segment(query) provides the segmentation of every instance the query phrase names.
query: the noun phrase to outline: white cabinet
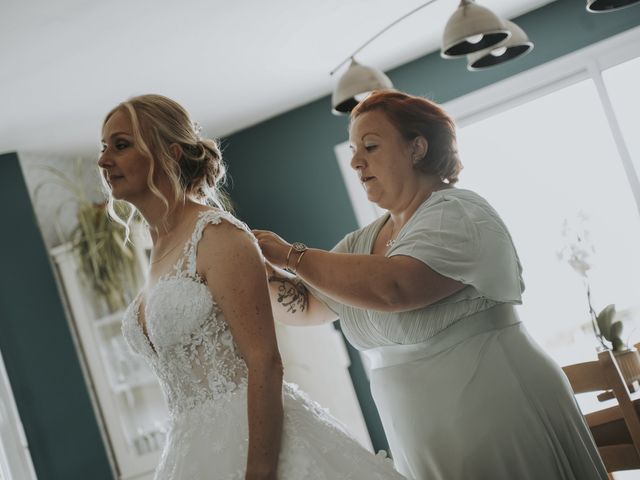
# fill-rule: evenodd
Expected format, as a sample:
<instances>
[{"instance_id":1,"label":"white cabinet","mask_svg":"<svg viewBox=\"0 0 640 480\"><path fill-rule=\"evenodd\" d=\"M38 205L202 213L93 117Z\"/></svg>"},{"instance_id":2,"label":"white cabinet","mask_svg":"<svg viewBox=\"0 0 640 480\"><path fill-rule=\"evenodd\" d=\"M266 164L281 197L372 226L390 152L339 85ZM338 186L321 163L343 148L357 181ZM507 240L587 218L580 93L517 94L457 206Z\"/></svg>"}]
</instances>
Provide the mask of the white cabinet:
<instances>
[{"instance_id":1,"label":"white cabinet","mask_svg":"<svg viewBox=\"0 0 640 480\"><path fill-rule=\"evenodd\" d=\"M167 412L159 385L142 360L130 352L121 333L122 311L110 312L103 316L95 314L104 309L80 273L76 257L66 244L53 249L51 253L64 294L76 345L83 361L84 371L110 459L119 480L151 478L160 455L164 440L162 424L167 417ZM140 268L144 268L146 255L138 248ZM131 298L137 292L127 292Z\"/></svg>"}]
</instances>

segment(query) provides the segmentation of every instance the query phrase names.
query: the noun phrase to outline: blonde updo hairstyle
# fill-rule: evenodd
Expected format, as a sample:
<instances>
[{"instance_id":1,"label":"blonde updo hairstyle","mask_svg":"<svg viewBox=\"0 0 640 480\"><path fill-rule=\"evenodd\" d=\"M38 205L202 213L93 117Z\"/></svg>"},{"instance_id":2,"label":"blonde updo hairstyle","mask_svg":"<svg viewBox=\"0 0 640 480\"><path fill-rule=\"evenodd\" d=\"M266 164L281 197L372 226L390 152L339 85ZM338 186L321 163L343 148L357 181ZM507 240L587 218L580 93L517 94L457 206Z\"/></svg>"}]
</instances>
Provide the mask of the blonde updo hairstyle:
<instances>
[{"instance_id":1,"label":"blonde updo hairstyle","mask_svg":"<svg viewBox=\"0 0 640 480\"><path fill-rule=\"evenodd\" d=\"M350 123L364 113L376 110L383 112L408 142L419 136L424 137L428 143L427 153L414 167L425 174L437 175L444 181L452 185L457 183L461 171L463 167L458 154L455 123L451 117L436 103L421 97L414 96L394 90L381 90L373 92L363 100L351 111L350 118Z\"/></svg>"},{"instance_id":2,"label":"blonde updo hairstyle","mask_svg":"<svg viewBox=\"0 0 640 480\"><path fill-rule=\"evenodd\" d=\"M199 134L199 126L192 121L187 111L178 103L164 96L153 94L147 94L134 97L116 106L106 116L102 127L118 111L126 112L129 116L132 126L135 147L145 156L151 160L147 181L150 190L163 201L167 210L166 214L170 213L168 200L157 187L154 182L154 175L157 169L169 179L174 197L174 204L188 196L193 196L211 205L225 210L229 209L229 200L222 188L227 173L217 141L212 139L202 139ZM128 225L136 212L133 208L126 223L115 213L113 206L113 197L109 194L108 211L115 220ZM180 158L176 159L169 148L173 144L179 145L181 153Z\"/></svg>"}]
</instances>

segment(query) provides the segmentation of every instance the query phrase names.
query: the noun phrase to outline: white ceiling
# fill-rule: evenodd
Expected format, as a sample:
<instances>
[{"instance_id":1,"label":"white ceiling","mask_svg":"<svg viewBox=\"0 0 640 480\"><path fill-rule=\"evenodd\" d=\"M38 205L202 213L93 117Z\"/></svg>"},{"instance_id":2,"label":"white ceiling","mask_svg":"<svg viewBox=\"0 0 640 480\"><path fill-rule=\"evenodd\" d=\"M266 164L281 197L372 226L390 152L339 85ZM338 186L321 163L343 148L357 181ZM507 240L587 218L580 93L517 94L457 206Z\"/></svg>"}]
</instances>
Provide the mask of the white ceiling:
<instances>
[{"instance_id":1,"label":"white ceiling","mask_svg":"<svg viewBox=\"0 0 640 480\"><path fill-rule=\"evenodd\" d=\"M109 109L131 95L156 92L180 101L210 136L224 136L329 94L338 78L329 77L329 71L384 26L425 2L421 0L239 0L109 0L0 0L0 152L17 150L42 153L65 154L90 152L97 148L102 118ZM438 49L442 30L459 0L440 0L398 24L364 49L357 57L360 62L386 71ZM506 18L513 18L545 4L550 0L484 0L480 3Z\"/></svg>"}]
</instances>

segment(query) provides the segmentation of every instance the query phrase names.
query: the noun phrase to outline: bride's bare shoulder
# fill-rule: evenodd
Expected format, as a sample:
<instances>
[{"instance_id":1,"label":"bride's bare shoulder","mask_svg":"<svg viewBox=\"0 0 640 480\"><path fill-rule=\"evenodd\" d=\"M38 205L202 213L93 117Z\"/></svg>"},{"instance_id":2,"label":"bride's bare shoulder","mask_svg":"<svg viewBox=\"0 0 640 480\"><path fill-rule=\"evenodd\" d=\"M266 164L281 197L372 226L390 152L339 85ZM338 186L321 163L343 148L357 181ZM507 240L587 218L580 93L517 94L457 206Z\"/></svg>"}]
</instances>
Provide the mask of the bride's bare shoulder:
<instances>
[{"instance_id":1,"label":"bride's bare shoulder","mask_svg":"<svg viewBox=\"0 0 640 480\"><path fill-rule=\"evenodd\" d=\"M197 262L199 268L205 269L211 265L219 266L223 263L233 262L252 261L259 260L262 264L262 257L255 238L247 226L242 222L227 212L209 210L204 214L211 217L204 226L198 248Z\"/></svg>"}]
</instances>

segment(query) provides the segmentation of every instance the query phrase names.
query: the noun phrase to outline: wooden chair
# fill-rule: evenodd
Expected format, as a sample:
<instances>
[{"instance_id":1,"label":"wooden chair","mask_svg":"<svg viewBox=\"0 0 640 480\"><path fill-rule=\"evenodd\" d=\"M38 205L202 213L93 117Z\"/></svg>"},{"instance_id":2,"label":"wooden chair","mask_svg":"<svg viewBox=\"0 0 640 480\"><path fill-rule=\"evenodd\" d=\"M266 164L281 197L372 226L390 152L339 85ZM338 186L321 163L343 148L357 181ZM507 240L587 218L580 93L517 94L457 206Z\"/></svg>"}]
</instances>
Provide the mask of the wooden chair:
<instances>
[{"instance_id":1,"label":"wooden chair","mask_svg":"<svg viewBox=\"0 0 640 480\"><path fill-rule=\"evenodd\" d=\"M611 390L618 404L586 415L585 418L593 436L604 464L608 472L627 470L640 469L640 399L632 400L627 386L611 352L603 351L598 354L598 361L594 361L571 365L563 367L575 394Z\"/></svg>"}]
</instances>

